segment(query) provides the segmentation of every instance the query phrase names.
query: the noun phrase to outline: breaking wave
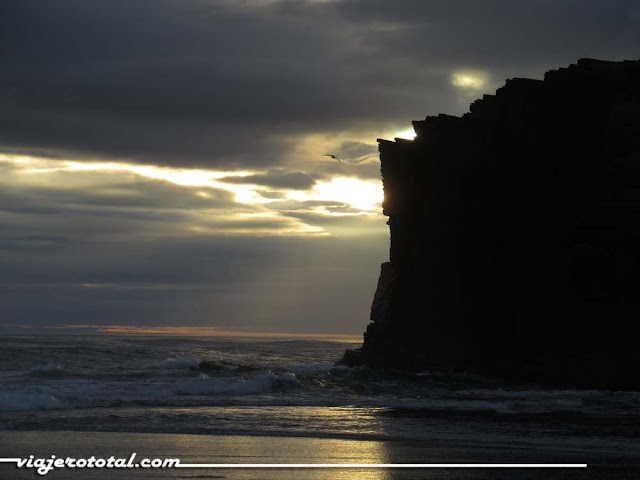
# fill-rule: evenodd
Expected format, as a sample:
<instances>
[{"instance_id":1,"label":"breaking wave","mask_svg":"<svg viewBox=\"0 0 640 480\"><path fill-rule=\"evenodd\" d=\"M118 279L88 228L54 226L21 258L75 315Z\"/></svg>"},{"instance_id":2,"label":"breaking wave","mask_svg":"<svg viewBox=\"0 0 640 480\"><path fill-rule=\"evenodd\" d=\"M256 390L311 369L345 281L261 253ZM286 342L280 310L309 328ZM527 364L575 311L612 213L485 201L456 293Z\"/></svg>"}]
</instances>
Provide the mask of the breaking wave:
<instances>
[{"instance_id":1,"label":"breaking wave","mask_svg":"<svg viewBox=\"0 0 640 480\"><path fill-rule=\"evenodd\" d=\"M0 394L0 411L36 410L45 410L69 408L69 405L50 395L44 394L38 394L13 392Z\"/></svg>"},{"instance_id":2,"label":"breaking wave","mask_svg":"<svg viewBox=\"0 0 640 480\"><path fill-rule=\"evenodd\" d=\"M0 341L0 357L3 369L0 374L0 410L15 410L111 408L148 406L169 407L232 405L255 406L324 406L405 409L420 415L480 415L507 417L518 415L560 414L564 412L580 415L615 416L640 419L640 393L540 388L534 384L517 388L474 377L426 372L416 375L393 375L362 367L351 368L334 363L347 345L315 341L297 341L293 342L242 340L143 339L47 337L42 339L20 338Z\"/></svg>"},{"instance_id":3,"label":"breaking wave","mask_svg":"<svg viewBox=\"0 0 640 480\"><path fill-rule=\"evenodd\" d=\"M283 388L300 386L301 385L294 373L286 373L278 375L271 372L265 373L246 378L222 379L211 379L206 375L202 374L197 380L177 383L171 387L172 393L180 395L194 395L233 394L254 394L271 392L278 389Z\"/></svg>"},{"instance_id":4,"label":"breaking wave","mask_svg":"<svg viewBox=\"0 0 640 480\"><path fill-rule=\"evenodd\" d=\"M57 363L48 363L46 364L36 365L28 370L27 374L34 376L63 376L66 372L64 368L61 364Z\"/></svg>"}]
</instances>

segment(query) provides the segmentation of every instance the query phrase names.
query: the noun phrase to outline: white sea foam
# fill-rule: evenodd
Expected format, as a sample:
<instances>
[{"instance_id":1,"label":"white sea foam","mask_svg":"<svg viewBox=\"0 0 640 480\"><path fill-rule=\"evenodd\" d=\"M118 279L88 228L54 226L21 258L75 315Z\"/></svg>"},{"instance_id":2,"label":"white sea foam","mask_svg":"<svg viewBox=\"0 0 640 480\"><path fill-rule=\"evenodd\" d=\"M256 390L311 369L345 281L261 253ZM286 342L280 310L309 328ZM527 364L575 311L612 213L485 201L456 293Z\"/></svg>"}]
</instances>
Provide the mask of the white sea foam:
<instances>
[{"instance_id":1,"label":"white sea foam","mask_svg":"<svg viewBox=\"0 0 640 480\"><path fill-rule=\"evenodd\" d=\"M33 367L28 370L27 374L37 376L56 376L63 375L65 372L64 368L61 364L57 363L49 363L47 364L43 364L37 365Z\"/></svg>"},{"instance_id":2,"label":"white sea foam","mask_svg":"<svg viewBox=\"0 0 640 480\"><path fill-rule=\"evenodd\" d=\"M44 410L69 408L69 405L50 395L44 394L24 393L12 392L0 394L0 411L33 410Z\"/></svg>"},{"instance_id":3,"label":"white sea foam","mask_svg":"<svg viewBox=\"0 0 640 480\"><path fill-rule=\"evenodd\" d=\"M171 369L185 369L196 368L200 365L201 360L197 358L178 357L176 358L170 358L163 361L156 365L154 365L158 368Z\"/></svg>"},{"instance_id":4,"label":"white sea foam","mask_svg":"<svg viewBox=\"0 0 640 480\"><path fill-rule=\"evenodd\" d=\"M198 378L190 381L178 382L171 386L172 393L179 395L202 395L225 394L253 394L270 392L279 387L300 385L294 373L285 373L277 375L271 372L267 372L260 374L245 378L225 379Z\"/></svg>"},{"instance_id":5,"label":"white sea foam","mask_svg":"<svg viewBox=\"0 0 640 480\"><path fill-rule=\"evenodd\" d=\"M53 383L43 383L38 388L38 393L34 393L30 388L23 392L18 391L0 395L0 410L29 410L67 408L86 408L112 405L119 402L140 401L170 403L180 402L179 398L185 396L205 396L210 397L227 394L236 395L251 395L274 392L301 385L294 373L286 373L276 374L267 372L245 377L214 378L202 373L192 379L169 382L164 381L120 382L104 382L92 380L57 380Z\"/></svg>"}]
</instances>

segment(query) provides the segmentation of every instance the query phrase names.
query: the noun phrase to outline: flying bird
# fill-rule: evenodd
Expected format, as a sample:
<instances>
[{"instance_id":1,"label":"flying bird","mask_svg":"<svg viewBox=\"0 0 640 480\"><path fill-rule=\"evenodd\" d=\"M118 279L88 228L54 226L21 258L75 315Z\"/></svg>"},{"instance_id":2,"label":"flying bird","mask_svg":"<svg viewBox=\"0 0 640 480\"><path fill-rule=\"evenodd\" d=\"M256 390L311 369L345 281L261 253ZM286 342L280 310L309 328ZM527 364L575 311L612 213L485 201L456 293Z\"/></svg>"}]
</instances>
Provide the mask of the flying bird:
<instances>
[{"instance_id":1,"label":"flying bird","mask_svg":"<svg viewBox=\"0 0 640 480\"><path fill-rule=\"evenodd\" d=\"M342 163L340 159L335 155L331 154L324 154L321 156L326 156L336 160L340 163Z\"/></svg>"}]
</instances>

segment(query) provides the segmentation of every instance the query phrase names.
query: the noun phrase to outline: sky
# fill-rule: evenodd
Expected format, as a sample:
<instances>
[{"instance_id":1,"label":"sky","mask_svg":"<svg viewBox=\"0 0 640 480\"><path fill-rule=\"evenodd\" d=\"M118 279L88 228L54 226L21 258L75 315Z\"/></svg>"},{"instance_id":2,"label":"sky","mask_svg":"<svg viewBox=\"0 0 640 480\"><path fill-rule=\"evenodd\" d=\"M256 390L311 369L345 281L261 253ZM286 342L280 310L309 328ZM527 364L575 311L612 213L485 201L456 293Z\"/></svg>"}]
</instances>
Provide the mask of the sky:
<instances>
[{"instance_id":1,"label":"sky","mask_svg":"<svg viewBox=\"0 0 640 480\"><path fill-rule=\"evenodd\" d=\"M0 332L89 333L106 332L212 334L360 334L365 329L381 263L388 260L389 232L380 205L382 196L376 138L412 137L411 121L441 113L464 114L470 102L515 77L541 78L545 71L567 65L582 57L616 60L640 58L640 5L634 0L184 0L112 0L108 2L2 0L0 10Z\"/></svg>"}]
</instances>

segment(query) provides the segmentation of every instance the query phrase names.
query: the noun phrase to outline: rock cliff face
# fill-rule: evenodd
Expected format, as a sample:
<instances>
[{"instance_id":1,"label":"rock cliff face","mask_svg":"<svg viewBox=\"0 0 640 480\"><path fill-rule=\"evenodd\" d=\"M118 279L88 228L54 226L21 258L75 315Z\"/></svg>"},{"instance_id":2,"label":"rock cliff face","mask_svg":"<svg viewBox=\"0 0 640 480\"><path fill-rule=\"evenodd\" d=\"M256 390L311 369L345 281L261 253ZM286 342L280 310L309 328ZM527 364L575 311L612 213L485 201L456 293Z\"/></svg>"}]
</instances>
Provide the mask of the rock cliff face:
<instances>
[{"instance_id":1,"label":"rock cliff face","mask_svg":"<svg viewBox=\"0 0 640 480\"><path fill-rule=\"evenodd\" d=\"M608 62L583 58L574 65L545 73L544 80L511 79L493 95L487 95L471 104L470 112L460 117L441 115L413 122L416 140L379 141L384 192L384 212L389 218L391 237L390 262L383 264L363 347L344 356L348 363L406 370L433 369L473 372L522 381L536 381L607 388L640 388L640 338L633 333L640 319L640 185L640 61Z\"/></svg>"}]
</instances>

